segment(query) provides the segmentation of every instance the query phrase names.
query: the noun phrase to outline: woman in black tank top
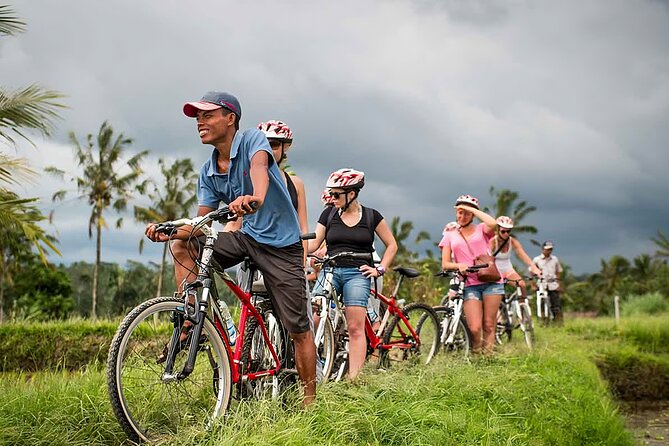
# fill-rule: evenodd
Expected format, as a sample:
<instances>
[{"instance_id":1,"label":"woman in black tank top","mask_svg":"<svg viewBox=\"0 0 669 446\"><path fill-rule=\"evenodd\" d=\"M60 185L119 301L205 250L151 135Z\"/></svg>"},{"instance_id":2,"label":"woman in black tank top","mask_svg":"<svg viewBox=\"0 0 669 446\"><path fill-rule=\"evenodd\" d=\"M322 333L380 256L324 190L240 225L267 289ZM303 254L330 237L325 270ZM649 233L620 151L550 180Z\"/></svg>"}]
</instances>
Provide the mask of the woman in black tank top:
<instances>
[{"instance_id":1,"label":"woman in black tank top","mask_svg":"<svg viewBox=\"0 0 669 446\"><path fill-rule=\"evenodd\" d=\"M272 120L259 123L257 127L264 133L268 140L273 152L275 161L278 165L284 176L284 180L292 203L297 213L300 229L303 234L309 232L308 225L305 190L303 181L295 175L288 174L282 167L287 158L287 152L291 147L293 139L293 134L289 127L284 122L276 120Z\"/></svg>"}]
</instances>

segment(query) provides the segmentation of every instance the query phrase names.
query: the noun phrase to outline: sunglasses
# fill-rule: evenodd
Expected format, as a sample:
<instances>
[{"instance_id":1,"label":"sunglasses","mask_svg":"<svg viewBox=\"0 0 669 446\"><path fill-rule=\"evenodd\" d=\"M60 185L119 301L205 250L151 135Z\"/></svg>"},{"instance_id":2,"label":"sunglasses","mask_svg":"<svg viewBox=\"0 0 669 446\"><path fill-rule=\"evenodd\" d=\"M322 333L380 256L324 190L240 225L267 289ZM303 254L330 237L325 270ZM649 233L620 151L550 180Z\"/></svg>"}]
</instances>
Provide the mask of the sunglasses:
<instances>
[{"instance_id":1,"label":"sunglasses","mask_svg":"<svg viewBox=\"0 0 669 446\"><path fill-rule=\"evenodd\" d=\"M511 230L504 229L500 229L499 232L503 234L507 234L511 233Z\"/></svg>"},{"instance_id":2,"label":"sunglasses","mask_svg":"<svg viewBox=\"0 0 669 446\"><path fill-rule=\"evenodd\" d=\"M280 142L282 141L269 141L269 146L273 148L280 147L282 143Z\"/></svg>"},{"instance_id":3,"label":"sunglasses","mask_svg":"<svg viewBox=\"0 0 669 446\"><path fill-rule=\"evenodd\" d=\"M334 192L330 191L328 195L333 198L336 199L337 199L342 195L344 195L344 192Z\"/></svg>"}]
</instances>

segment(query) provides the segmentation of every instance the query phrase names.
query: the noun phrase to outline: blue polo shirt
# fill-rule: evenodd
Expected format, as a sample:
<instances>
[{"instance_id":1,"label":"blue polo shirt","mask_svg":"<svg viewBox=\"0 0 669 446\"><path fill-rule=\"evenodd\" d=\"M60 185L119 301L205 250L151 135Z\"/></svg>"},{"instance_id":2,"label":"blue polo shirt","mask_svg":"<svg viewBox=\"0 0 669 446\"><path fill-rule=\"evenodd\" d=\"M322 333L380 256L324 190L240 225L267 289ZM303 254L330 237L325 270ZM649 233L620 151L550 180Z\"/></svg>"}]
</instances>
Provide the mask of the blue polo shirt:
<instances>
[{"instance_id":1,"label":"blue polo shirt","mask_svg":"<svg viewBox=\"0 0 669 446\"><path fill-rule=\"evenodd\" d=\"M242 232L252 237L257 242L279 248L288 246L300 241L300 230L297 216L281 173L275 161L269 144L264 134L256 129L249 129L242 132L237 131L232 143L228 173L217 173L218 150L214 149L211 158L203 164L198 181L198 205L217 209L221 202L228 204L238 197L244 195L253 195L253 188L249 174L252 157L259 151L267 152L269 159L269 187L262 207L255 214L243 216Z\"/></svg>"}]
</instances>

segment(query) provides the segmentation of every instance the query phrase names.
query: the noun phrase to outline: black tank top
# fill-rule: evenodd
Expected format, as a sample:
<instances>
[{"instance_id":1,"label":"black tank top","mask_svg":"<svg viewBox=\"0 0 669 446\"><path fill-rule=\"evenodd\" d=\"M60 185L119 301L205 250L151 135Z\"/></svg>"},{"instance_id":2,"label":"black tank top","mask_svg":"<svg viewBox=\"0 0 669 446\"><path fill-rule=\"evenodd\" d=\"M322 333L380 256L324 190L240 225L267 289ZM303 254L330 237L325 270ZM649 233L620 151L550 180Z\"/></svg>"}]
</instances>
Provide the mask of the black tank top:
<instances>
[{"instance_id":1,"label":"black tank top","mask_svg":"<svg viewBox=\"0 0 669 446\"><path fill-rule=\"evenodd\" d=\"M297 191L295 186L290 176L287 172L283 171L284 175L285 175L287 187L292 204L296 211L297 211L298 207L298 200Z\"/></svg>"}]
</instances>

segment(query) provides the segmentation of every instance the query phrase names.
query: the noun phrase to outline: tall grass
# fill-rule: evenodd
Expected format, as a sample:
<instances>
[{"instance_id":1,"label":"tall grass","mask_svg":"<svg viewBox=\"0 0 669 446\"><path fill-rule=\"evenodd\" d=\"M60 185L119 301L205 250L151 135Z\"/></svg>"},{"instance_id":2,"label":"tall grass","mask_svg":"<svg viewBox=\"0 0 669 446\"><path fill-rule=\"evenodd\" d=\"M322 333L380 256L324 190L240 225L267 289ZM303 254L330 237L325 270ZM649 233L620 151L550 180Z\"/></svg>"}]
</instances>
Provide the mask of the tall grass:
<instances>
[{"instance_id":1,"label":"tall grass","mask_svg":"<svg viewBox=\"0 0 669 446\"><path fill-rule=\"evenodd\" d=\"M669 302L663 295L657 292L636 296L631 296L621 304L621 313L625 316L655 315L669 312Z\"/></svg>"},{"instance_id":2,"label":"tall grass","mask_svg":"<svg viewBox=\"0 0 669 446\"><path fill-rule=\"evenodd\" d=\"M233 445L553 445L632 445L631 438L591 358L591 342L584 342L581 337L558 330L545 329L539 332L535 350L529 354L520 339L508 345L494 358L475 358L471 363L439 357L429 367L397 367L385 372L365 367L362 378L355 383L329 383L320 387L316 404L303 412L295 403L284 406L270 401L234 405L230 415L219 419L210 432L190 431L165 443L170 444ZM121 445L126 438L113 416L108 402L103 370L92 367L77 373L57 372L29 374L0 374L0 424L0 444L25 445L67 444L72 445Z\"/></svg>"}]
</instances>

